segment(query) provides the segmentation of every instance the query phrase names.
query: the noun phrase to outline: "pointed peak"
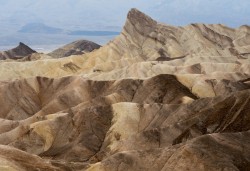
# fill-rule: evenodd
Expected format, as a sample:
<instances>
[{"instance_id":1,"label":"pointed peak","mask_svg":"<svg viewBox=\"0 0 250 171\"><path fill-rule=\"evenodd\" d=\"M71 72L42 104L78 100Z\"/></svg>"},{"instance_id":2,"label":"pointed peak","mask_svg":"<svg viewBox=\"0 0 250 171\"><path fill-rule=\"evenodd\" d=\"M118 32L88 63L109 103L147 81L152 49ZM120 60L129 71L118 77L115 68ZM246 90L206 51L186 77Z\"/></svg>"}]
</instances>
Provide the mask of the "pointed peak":
<instances>
[{"instance_id":1,"label":"pointed peak","mask_svg":"<svg viewBox=\"0 0 250 171\"><path fill-rule=\"evenodd\" d=\"M128 12L128 16L126 17L130 18L131 17L135 17L141 15L147 15L135 8L133 8Z\"/></svg>"},{"instance_id":2,"label":"pointed peak","mask_svg":"<svg viewBox=\"0 0 250 171\"><path fill-rule=\"evenodd\" d=\"M27 46L27 45L21 42L19 42L19 46L23 47L22 46L28 47Z\"/></svg>"},{"instance_id":3,"label":"pointed peak","mask_svg":"<svg viewBox=\"0 0 250 171\"><path fill-rule=\"evenodd\" d=\"M20 42L18 46L17 47L10 50L8 51L13 52L15 52L13 53L20 55L18 56L23 56L33 53L37 52L35 51L25 44L21 42Z\"/></svg>"},{"instance_id":4,"label":"pointed peak","mask_svg":"<svg viewBox=\"0 0 250 171\"><path fill-rule=\"evenodd\" d=\"M127 19L130 20L132 23L141 22L139 23L144 22L149 23L156 24L156 20L155 22L151 17L147 15L135 8L133 8L128 12Z\"/></svg>"},{"instance_id":5,"label":"pointed peak","mask_svg":"<svg viewBox=\"0 0 250 171\"><path fill-rule=\"evenodd\" d=\"M134 8L133 8L128 12L127 19L126 23L124 27L124 29L129 33L127 34L133 35L135 30L141 34L146 35L153 31L155 28L157 24L157 22L147 15L140 11Z\"/></svg>"},{"instance_id":6,"label":"pointed peak","mask_svg":"<svg viewBox=\"0 0 250 171\"><path fill-rule=\"evenodd\" d=\"M35 52L33 49L32 49L27 45L21 42L19 42L19 45L15 48L13 49L24 49Z\"/></svg>"}]
</instances>

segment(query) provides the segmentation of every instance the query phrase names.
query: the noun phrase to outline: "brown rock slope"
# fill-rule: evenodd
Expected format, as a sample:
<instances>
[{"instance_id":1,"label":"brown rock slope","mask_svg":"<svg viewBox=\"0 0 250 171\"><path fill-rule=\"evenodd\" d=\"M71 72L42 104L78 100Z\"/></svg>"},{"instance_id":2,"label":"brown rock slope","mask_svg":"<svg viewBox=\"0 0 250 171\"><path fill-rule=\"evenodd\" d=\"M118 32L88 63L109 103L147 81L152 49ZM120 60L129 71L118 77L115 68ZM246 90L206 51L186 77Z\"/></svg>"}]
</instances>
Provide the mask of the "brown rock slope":
<instances>
[{"instance_id":1,"label":"brown rock slope","mask_svg":"<svg viewBox=\"0 0 250 171\"><path fill-rule=\"evenodd\" d=\"M91 52L96 49L99 49L101 46L93 42L85 40L78 40L66 45L51 52L47 55L54 57L54 58L58 58L67 57L73 55L80 55Z\"/></svg>"},{"instance_id":2,"label":"brown rock slope","mask_svg":"<svg viewBox=\"0 0 250 171\"><path fill-rule=\"evenodd\" d=\"M20 42L18 46L17 47L10 50L5 51L1 52L0 53L0 60L9 59L19 59L32 54L32 53L36 53L37 52L31 49L31 48L24 44L25 43Z\"/></svg>"},{"instance_id":3,"label":"brown rock slope","mask_svg":"<svg viewBox=\"0 0 250 171\"><path fill-rule=\"evenodd\" d=\"M243 26L234 30L221 25L210 25L194 24L184 27L174 27L158 23L136 9L132 9L129 13L122 34L105 46L91 53L59 59L44 59L27 62L0 62L0 80L0 145L0 170L41 170L84 171L121 171L126 170L137 171L141 170L172 171L194 170L209 171L218 170L239 171L248 171L250 167L250 97L249 38L249 26Z\"/></svg>"},{"instance_id":4,"label":"brown rock slope","mask_svg":"<svg viewBox=\"0 0 250 171\"><path fill-rule=\"evenodd\" d=\"M197 167L210 170L216 168L220 169L224 167L238 168L245 163L244 167L249 168L248 144L249 138L247 133L249 126L250 85L242 82L236 83L230 83L237 85L232 92L214 97L198 99L172 75L161 75L145 80L138 80L128 79L117 81L91 81L78 77L68 77L59 79L35 78L2 83L0 90L1 94L0 103L4 104L0 114L2 119L0 139L1 144L14 147L32 154L38 155L45 159L49 157L52 164L62 170L68 167L73 170L88 168L90 163L103 161L92 166L88 169L107 170L129 169L134 170L156 170L162 166L163 170L173 169L177 170L190 169ZM196 163L188 164L191 159L196 157ZM180 167L172 162L180 163L184 163ZM190 150L189 154L184 153L186 148ZM230 158L219 158L230 154ZM147 163L156 160L154 165ZM176 157L170 159L171 154ZM240 136L236 142L235 137ZM162 155L163 159L157 159ZM217 165L219 161L222 165ZM200 159L201 154L204 158ZM217 155L218 160L214 159ZM210 156L210 159L205 156Z\"/></svg>"}]
</instances>

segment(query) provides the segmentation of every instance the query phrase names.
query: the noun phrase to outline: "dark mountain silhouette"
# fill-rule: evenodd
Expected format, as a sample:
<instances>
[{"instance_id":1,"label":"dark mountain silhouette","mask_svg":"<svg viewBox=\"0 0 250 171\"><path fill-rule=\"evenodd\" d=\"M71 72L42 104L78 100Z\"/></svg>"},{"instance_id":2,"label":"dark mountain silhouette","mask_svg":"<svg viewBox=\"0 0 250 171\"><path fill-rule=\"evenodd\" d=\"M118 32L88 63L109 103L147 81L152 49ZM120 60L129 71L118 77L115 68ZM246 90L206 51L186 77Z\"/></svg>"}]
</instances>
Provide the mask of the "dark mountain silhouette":
<instances>
[{"instance_id":1,"label":"dark mountain silhouette","mask_svg":"<svg viewBox=\"0 0 250 171\"><path fill-rule=\"evenodd\" d=\"M33 53L36 53L36 51L35 51L23 43L21 41L18 46L12 49L6 51L0 52L0 58L1 60L8 59L19 59L24 57Z\"/></svg>"},{"instance_id":2,"label":"dark mountain silhouette","mask_svg":"<svg viewBox=\"0 0 250 171\"><path fill-rule=\"evenodd\" d=\"M63 32L63 30L59 28L48 26L46 24L40 23L29 23L25 25L17 32L24 33L37 33L52 34L58 34Z\"/></svg>"},{"instance_id":3,"label":"dark mountain silhouette","mask_svg":"<svg viewBox=\"0 0 250 171\"><path fill-rule=\"evenodd\" d=\"M60 48L59 48L48 54L49 55L55 58L68 57L66 56L75 55L79 55L90 52L96 49L99 49L101 46L93 42L86 40L77 40L79 41L75 41Z\"/></svg>"}]
</instances>

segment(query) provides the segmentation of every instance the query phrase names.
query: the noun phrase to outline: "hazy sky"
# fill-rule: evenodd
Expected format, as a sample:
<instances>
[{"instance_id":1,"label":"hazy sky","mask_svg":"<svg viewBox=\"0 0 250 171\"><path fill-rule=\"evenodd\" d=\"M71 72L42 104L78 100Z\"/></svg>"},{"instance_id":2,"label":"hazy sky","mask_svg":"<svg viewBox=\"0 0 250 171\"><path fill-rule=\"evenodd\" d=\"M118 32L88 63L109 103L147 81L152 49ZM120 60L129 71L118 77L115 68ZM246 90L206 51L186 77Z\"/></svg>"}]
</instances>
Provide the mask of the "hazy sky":
<instances>
[{"instance_id":1,"label":"hazy sky","mask_svg":"<svg viewBox=\"0 0 250 171\"><path fill-rule=\"evenodd\" d=\"M220 23L235 27L244 24L250 24L249 15L250 17L250 0L0 0L0 23L8 23L6 25L2 24L1 27L10 27L9 24L15 27L23 25L30 22L42 22L52 26L68 28L75 28L104 29L119 30L123 25L125 21L126 15L129 9L135 7L151 16L155 19L159 21L174 25L186 25L186 24L199 22L206 23Z\"/></svg>"}]
</instances>

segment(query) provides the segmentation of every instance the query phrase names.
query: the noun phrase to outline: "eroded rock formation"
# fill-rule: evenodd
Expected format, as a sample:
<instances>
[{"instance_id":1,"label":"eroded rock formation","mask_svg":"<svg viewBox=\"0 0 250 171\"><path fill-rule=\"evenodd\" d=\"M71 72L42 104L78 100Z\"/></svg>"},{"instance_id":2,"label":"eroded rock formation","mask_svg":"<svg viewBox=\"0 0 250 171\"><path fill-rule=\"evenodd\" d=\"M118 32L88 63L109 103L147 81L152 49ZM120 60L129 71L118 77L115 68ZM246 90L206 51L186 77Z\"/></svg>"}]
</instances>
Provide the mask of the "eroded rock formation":
<instances>
[{"instance_id":1,"label":"eroded rock formation","mask_svg":"<svg viewBox=\"0 0 250 171\"><path fill-rule=\"evenodd\" d=\"M237 29L232 29L222 25L215 25L193 24L183 27L175 27L158 23L136 9L132 9L129 13L126 23L121 34L108 44L93 52L81 55L76 55L58 59L43 59L27 62L0 62L0 69L0 119L0 169L11 170L53 170L72 171L76 170L99 171L147 170L172 171L194 170L209 171L215 170L246 171L250 170L250 108L250 59L249 26L243 26Z\"/></svg>"}]
</instances>

